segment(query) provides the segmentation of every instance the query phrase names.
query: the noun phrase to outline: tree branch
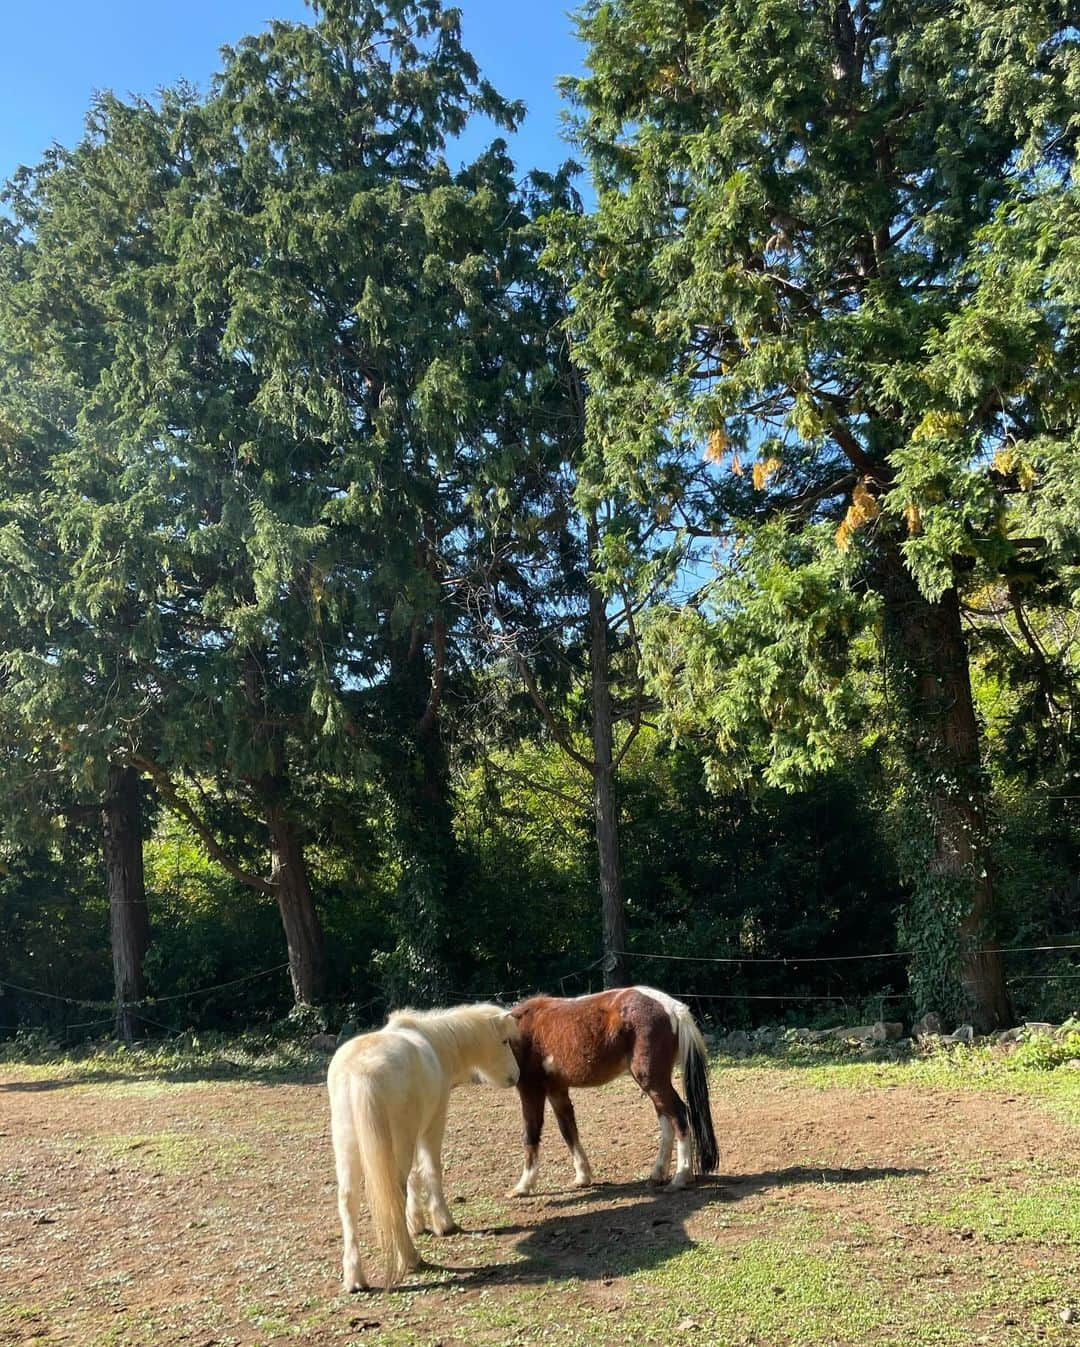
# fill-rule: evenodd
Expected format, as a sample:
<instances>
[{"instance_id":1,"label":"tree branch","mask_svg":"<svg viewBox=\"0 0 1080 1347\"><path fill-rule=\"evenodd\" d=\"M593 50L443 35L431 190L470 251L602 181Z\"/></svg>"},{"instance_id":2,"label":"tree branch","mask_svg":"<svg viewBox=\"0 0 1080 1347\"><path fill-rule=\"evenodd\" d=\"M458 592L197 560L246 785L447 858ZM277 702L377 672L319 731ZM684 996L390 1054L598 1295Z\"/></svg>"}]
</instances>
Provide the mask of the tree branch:
<instances>
[{"instance_id":1,"label":"tree branch","mask_svg":"<svg viewBox=\"0 0 1080 1347\"><path fill-rule=\"evenodd\" d=\"M179 793L165 768L150 759L140 755L133 755L130 764L150 776L166 804L193 829L202 842L209 856L219 864L231 876L247 886L271 896L276 896L277 890L274 884L259 876L251 874L231 859L213 833L208 825Z\"/></svg>"}]
</instances>

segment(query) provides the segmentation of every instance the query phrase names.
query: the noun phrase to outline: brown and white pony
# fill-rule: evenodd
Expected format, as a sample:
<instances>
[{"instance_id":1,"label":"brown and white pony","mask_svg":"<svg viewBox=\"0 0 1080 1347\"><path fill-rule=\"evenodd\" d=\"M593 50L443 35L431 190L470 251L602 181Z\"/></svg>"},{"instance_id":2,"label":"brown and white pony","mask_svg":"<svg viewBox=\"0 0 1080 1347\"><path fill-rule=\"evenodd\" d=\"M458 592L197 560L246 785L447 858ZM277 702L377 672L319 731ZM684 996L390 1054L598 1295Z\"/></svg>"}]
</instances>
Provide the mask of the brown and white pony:
<instances>
[{"instance_id":1,"label":"brown and white pony","mask_svg":"<svg viewBox=\"0 0 1080 1347\"><path fill-rule=\"evenodd\" d=\"M652 1101L660 1123L660 1146L650 1178L655 1183L664 1182L674 1143L677 1157L671 1188L682 1188L693 1173L712 1173L718 1162L717 1145L710 1114L704 1041L688 1007L667 994L648 987L635 986L567 999L538 995L519 1003L511 1012L522 1030L515 1048L520 1065L518 1088L522 1105L525 1157L524 1170L513 1194L530 1194L536 1181L545 1099L550 1099L561 1133L573 1156L576 1186L584 1187L592 1182L590 1165L579 1138L569 1088L605 1084L627 1070ZM679 1063L687 1098L686 1105L672 1086L672 1068Z\"/></svg>"}]
</instances>

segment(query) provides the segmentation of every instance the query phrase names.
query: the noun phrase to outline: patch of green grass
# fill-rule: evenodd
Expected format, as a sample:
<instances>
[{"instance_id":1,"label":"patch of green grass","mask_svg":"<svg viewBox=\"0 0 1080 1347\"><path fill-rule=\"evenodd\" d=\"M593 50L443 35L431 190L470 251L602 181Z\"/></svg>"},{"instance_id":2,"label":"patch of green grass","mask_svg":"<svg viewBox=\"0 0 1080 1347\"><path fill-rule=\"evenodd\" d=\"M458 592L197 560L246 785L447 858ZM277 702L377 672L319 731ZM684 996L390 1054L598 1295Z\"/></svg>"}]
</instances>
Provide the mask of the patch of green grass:
<instances>
[{"instance_id":1,"label":"patch of green grass","mask_svg":"<svg viewBox=\"0 0 1080 1347\"><path fill-rule=\"evenodd\" d=\"M42 1319L45 1313L44 1307L38 1304L19 1302L0 1302L0 1325L7 1323L22 1324Z\"/></svg>"},{"instance_id":2,"label":"patch of green grass","mask_svg":"<svg viewBox=\"0 0 1080 1347\"><path fill-rule=\"evenodd\" d=\"M328 1055L311 1051L305 1042L268 1036L244 1035L237 1037L183 1035L171 1041L127 1047L121 1043L95 1044L80 1049L28 1051L17 1043L0 1043L0 1072L16 1071L22 1080L39 1081L61 1080L73 1083L124 1083L153 1091L156 1085L242 1079L309 1082L325 1077Z\"/></svg>"},{"instance_id":3,"label":"patch of green grass","mask_svg":"<svg viewBox=\"0 0 1080 1347\"><path fill-rule=\"evenodd\" d=\"M666 1341L688 1319L710 1338L820 1344L839 1341L881 1341L881 1330L887 1325L888 1310L867 1284L852 1277L844 1259L832 1254L794 1246L786 1240L757 1238L730 1249L700 1245L681 1252L658 1269L632 1278L635 1301L658 1307L646 1341Z\"/></svg>"},{"instance_id":4,"label":"patch of green grass","mask_svg":"<svg viewBox=\"0 0 1080 1347\"><path fill-rule=\"evenodd\" d=\"M95 1138L92 1143L93 1149L103 1157L159 1172L174 1173L221 1165L241 1159L251 1158L255 1153L250 1146L236 1141L213 1141L188 1133L164 1132L108 1135Z\"/></svg>"},{"instance_id":5,"label":"patch of green grass","mask_svg":"<svg viewBox=\"0 0 1080 1347\"><path fill-rule=\"evenodd\" d=\"M916 1218L925 1223L957 1231L970 1231L981 1238L995 1242L1032 1241L1048 1244L1080 1245L1080 1179L1051 1182L1040 1180L1035 1188L985 1184L969 1187L942 1207L936 1207Z\"/></svg>"},{"instance_id":6,"label":"patch of green grass","mask_svg":"<svg viewBox=\"0 0 1080 1347\"><path fill-rule=\"evenodd\" d=\"M1069 1060L1080 1059L1080 1032L1061 1039L1033 1038L1008 1054L993 1045L953 1045L923 1055L903 1056L890 1060L872 1060L837 1043L782 1045L776 1052L747 1059L718 1057L713 1065L722 1077L748 1080L766 1071L778 1075L780 1084L828 1089L838 1087L864 1089L903 1086L975 1090L1005 1090L1026 1095L1066 1121L1080 1127L1080 1071L1068 1065Z\"/></svg>"},{"instance_id":7,"label":"patch of green grass","mask_svg":"<svg viewBox=\"0 0 1080 1347\"><path fill-rule=\"evenodd\" d=\"M283 1315L279 1306L262 1304L257 1302L242 1306L242 1314L252 1325L268 1335L273 1337L288 1333L290 1329L290 1320Z\"/></svg>"}]
</instances>

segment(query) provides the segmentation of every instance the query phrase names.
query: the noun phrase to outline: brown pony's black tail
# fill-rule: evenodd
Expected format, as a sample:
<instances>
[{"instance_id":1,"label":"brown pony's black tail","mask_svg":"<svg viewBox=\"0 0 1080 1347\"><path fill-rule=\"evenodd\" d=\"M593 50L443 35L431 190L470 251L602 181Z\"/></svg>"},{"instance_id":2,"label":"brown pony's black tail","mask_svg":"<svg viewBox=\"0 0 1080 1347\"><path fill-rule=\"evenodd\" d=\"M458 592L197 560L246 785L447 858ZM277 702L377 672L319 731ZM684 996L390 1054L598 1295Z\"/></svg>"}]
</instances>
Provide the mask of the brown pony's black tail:
<instances>
[{"instance_id":1,"label":"brown pony's black tail","mask_svg":"<svg viewBox=\"0 0 1080 1347\"><path fill-rule=\"evenodd\" d=\"M712 1123L708 1089L707 1064L707 1049L703 1038L688 1008L680 1002L677 1007L679 1055L693 1144L695 1172L702 1174L714 1172L719 1162L718 1147Z\"/></svg>"}]
</instances>

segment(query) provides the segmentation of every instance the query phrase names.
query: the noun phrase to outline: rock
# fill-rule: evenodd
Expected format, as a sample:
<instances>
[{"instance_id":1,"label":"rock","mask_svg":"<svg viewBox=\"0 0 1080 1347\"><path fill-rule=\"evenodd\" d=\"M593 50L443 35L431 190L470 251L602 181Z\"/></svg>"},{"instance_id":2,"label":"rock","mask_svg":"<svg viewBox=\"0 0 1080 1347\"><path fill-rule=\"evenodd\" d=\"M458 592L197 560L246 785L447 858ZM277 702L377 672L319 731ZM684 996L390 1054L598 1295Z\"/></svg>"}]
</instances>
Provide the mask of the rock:
<instances>
[{"instance_id":1,"label":"rock","mask_svg":"<svg viewBox=\"0 0 1080 1347\"><path fill-rule=\"evenodd\" d=\"M936 1012L928 1012L912 1026L912 1036L916 1038L931 1035L940 1035L943 1031L943 1023L940 1015Z\"/></svg>"},{"instance_id":2,"label":"rock","mask_svg":"<svg viewBox=\"0 0 1080 1347\"><path fill-rule=\"evenodd\" d=\"M350 1020L343 1024L337 1036L336 1043L338 1046L355 1036L360 1032L359 1026L354 1022Z\"/></svg>"},{"instance_id":3,"label":"rock","mask_svg":"<svg viewBox=\"0 0 1080 1347\"><path fill-rule=\"evenodd\" d=\"M725 1052L736 1055L749 1055L753 1048L753 1044L750 1035L744 1030L735 1030L728 1034L721 1045Z\"/></svg>"},{"instance_id":4,"label":"rock","mask_svg":"<svg viewBox=\"0 0 1080 1347\"><path fill-rule=\"evenodd\" d=\"M956 1029L954 1033L943 1038L942 1042L946 1043L970 1045L973 1041L974 1037L974 1030L972 1025L961 1025Z\"/></svg>"},{"instance_id":5,"label":"rock","mask_svg":"<svg viewBox=\"0 0 1080 1347\"><path fill-rule=\"evenodd\" d=\"M1068 1306L1061 1310L1059 1317L1062 1322L1067 1324L1075 1322L1078 1317L1077 1312L1072 1306Z\"/></svg>"},{"instance_id":6,"label":"rock","mask_svg":"<svg viewBox=\"0 0 1080 1347\"><path fill-rule=\"evenodd\" d=\"M879 1043L900 1040L903 1036L903 1026L902 1022L878 1021L872 1026L871 1036L873 1041Z\"/></svg>"},{"instance_id":7,"label":"rock","mask_svg":"<svg viewBox=\"0 0 1080 1347\"><path fill-rule=\"evenodd\" d=\"M1067 1068L1075 1070L1080 1070L1080 1058L1070 1058L1063 1065Z\"/></svg>"},{"instance_id":8,"label":"rock","mask_svg":"<svg viewBox=\"0 0 1080 1347\"><path fill-rule=\"evenodd\" d=\"M1023 1028L1026 1037L1045 1037L1054 1036L1057 1031L1057 1027L1051 1023L1045 1022L1025 1022Z\"/></svg>"},{"instance_id":9,"label":"rock","mask_svg":"<svg viewBox=\"0 0 1080 1347\"><path fill-rule=\"evenodd\" d=\"M311 1051L320 1052L332 1052L336 1050L338 1043L337 1036L326 1033L319 1033L311 1036L308 1041L308 1046Z\"/></svg>"},{"instance_id":10,"label":"rock","mask_svg":"<svg viewBox=\"0 0 1080 1347\"><path fill-rule=\"evenodd\" d=\"M1024 1038L1026 1030L1024 1025L1020 1025L1004 1030L998 1035L997 1042L1004 1045L1016 1044Z\"/></svg>"}]
</instances>

